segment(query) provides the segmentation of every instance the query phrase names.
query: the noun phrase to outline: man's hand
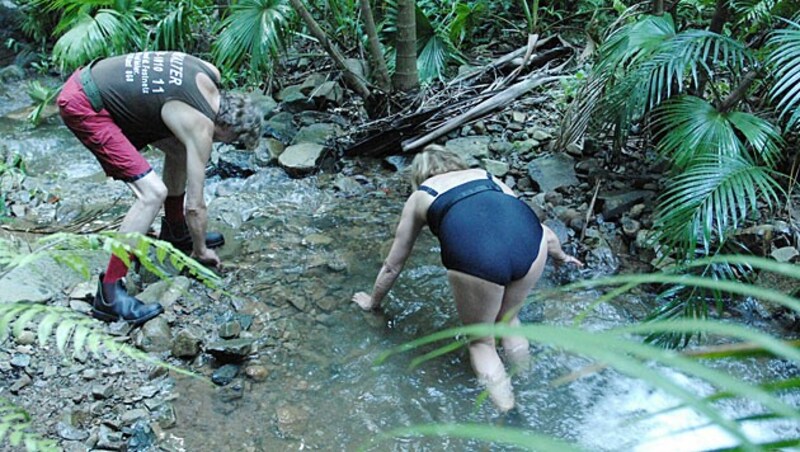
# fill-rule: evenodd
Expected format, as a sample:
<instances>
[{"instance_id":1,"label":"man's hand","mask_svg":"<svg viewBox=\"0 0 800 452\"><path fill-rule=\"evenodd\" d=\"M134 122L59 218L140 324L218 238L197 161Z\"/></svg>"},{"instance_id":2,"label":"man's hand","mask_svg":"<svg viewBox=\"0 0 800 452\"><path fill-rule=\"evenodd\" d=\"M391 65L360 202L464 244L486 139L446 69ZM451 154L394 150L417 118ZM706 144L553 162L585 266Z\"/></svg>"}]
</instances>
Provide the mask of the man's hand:
<instances>
[{"instance_id":1,"label":"man's hand","mask_svg":"<svg viewBox=\"0 0 800 452\"><path fill-rule=\"evenodd\" d=\"M215 269L219 269L221 262L215 251L211 250L213 249L206 248L204 252L201 253L193 252L191 256L193 258L202 264L208 267Z\"/></svg>"}]
</instances>

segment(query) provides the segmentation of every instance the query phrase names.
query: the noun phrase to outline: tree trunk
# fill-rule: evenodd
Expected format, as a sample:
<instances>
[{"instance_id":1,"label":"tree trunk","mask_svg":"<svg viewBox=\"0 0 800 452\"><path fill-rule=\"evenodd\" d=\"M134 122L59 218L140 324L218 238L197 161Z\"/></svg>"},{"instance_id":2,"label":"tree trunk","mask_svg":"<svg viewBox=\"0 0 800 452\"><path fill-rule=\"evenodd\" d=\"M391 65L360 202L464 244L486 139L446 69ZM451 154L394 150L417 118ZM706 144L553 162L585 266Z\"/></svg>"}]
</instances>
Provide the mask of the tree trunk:
<instances>
[{"instance_id":1,"label":"tree trunk","mask_svg":"<svg viewBox=\"0 0 800 452\"><path fill-rule=\"evenodd\" d=\"M714 14L710 24L709 31L719 34L721 33L727 20L729 15L728 2L730 0L717 0ZM696 95L702 99L709 76L712 75L702 70L699 75L698 84ZM710 66L710 57L706 60L707 66Z\"/></svg>"},{"instance_id":2,"label":"tree trunk","mask_svg":"<svg viewBox=\"0 0 800 452\"><path fill-rule=\"evenodd\" d=\"M372 62L373 72L377 84L379 88L386 92L390 92L392 88L388 70L384 58L384 54L378 36L372 11L370 4L370 0L360 0L360 4L362 16L368 38L369 48L369 52Z\"/></svg>"},{"instance_id":3,"label":"tree trunk","mask_svg":"<svg viewBox=\"0 0 800 452\"><path fill-rule=\"evenodd\" d=\"M759 74L759 70L750 70L742 79L737 87L724 99L720 103L716 109L721 112L726 112L733 108L735 105L745 97L749 88L754 82Z\"/></svg>"},{"instance_id":4,"label":"tree trunk","mask_svg":"<svg viewBox=\"0 0 800 452\"><path fill-rule=\"evenodd\" d=\"M659 16L663 15L665 11L664 6L664 0L653 0L652 3L653 4L652 11L653 14Z\"/></svg>"},{"instance_id":5,"label":"tree trunk","mask_svg":"<svg viewBox=\"0 0 800 452\"><path fill-rule=\"evenodd\" d=\"M314 36L327 52L334 62L336 67L343 72L345 82L365 100L371 99L372 95L363 80L351 71L345 63L345 59L341 52L335 44L329 40L324 32L310 13L305 7L301 0L289 0L292 5L304 21L313 37Z\"/></svg>"},{"instance_id":6,"label":"tree trunk","mask_svg":"<svg viewBox=\"0 0 800 452\"><path fill-rule=\"evenodd\" d=\"M419 86L419 78L417 69L416 34L416 13L414 0L398 0L397 23L396 58L396 68L393 81L396 88L403 91L415 89Z\"/></svg>"}]
</instances>

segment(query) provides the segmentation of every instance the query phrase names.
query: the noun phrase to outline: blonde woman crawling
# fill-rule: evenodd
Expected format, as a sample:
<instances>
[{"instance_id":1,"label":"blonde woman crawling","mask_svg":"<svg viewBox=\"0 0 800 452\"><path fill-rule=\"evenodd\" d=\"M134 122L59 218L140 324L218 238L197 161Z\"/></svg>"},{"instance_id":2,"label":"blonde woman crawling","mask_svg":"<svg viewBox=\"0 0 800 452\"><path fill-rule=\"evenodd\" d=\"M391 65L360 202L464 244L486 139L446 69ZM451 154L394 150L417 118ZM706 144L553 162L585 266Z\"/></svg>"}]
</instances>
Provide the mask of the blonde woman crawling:
<instances>
[{"instance_id":1,"label":"blonde woman crawling","mask_svg":"<svg viewBox=\"0 0 800 452\"><path fill-rule=\"evenodd\" d=\"M518 198L510 188L484 170L470 169L457 154L441 146L431 144L415 157L411 166L412 183L415 190L405 203L390 251L378 275L371 295L364 292L355 293L352 300L365 310L377 308L398 277L423 226L427 225L440 241L442 263L448 270L448 279L453 292L458 315L465 325L499 322L510 319L510 325L520 325L517 313L525 299L542 274L548 255L558 264L573 263L582 268L583 263L563 251L556 234L541 223L529 206ZM487 388L490 398L501 412L513 409L515 402L509 377L497 352L493 336L473 339L468 347L471 363L478 380ZM522 364L529 358L528 341L523 337L502 337L502 346L511 364Z\"/></svg>"}]
</instances>

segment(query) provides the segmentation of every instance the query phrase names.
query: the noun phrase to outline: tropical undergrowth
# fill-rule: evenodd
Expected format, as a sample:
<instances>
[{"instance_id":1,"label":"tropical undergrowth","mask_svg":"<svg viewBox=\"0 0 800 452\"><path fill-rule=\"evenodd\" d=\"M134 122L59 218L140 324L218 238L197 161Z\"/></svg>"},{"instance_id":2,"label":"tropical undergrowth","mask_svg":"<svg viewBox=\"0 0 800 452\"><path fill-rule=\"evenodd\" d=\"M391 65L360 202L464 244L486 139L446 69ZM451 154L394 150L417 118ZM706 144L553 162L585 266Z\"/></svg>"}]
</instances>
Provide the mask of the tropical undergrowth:
<instances>
[{"instance_id":1,"label":"tropical undergrowth","mask_svg":"<svg viewBox=\"0 0 800 452\"><path fill-rule=\"evenodd\" d=\"M101 250L118 256L128 264L132 264L130 256L134 256L143 268L161 278L168 278L171 271L186 272L210 287L216 287L219 279L216 274L176 249L170 244L138 234L108 233L82 235L66 233L59 233L44 237L32 245L11 239L0 238L0 280L14 276L14 270L24 266L35 267L38 260L51 259L89 280L92 275L84 252ZM33 330L36 334L37 346L44 348L53 341L59 353L69 358L85 356L87 352L99 359L116 359L122 356L164 367L183 374L196 376L190 372L157 359L107 333L103 323L73 310L46 304L31 303L21 300L17 302L0 304L0 345L19 336L26 330ZM0 445L6 443L13 447L24 448L29 451L59 450L55 442L30 432L32 420L26 412L9 400L0 398Z\"/></svg>"},{"instance_id":2,"label":"tropical undergrowth","mask_svg":"<svg viewBox=\"0 0 800 452\"><path fill-rule=\"evenodd\" d=\"M673 397L674 402L671 407L650 413L637 412L619 420L620 425L646 422L664 414L689 409L706 419L707 423L669 434L675 435L712 425L726 432L736 444L730 450L769 450L800 445L800 437L789 428L781 438L765 440L752 439L744 427L781 421L794 425L800 422L800 410L787 394L800 394L800 377L789 375L774 381L747 381L714 365L717 360L743 360L756 356L765 356L800 365L800 341L788 341L755 329L719 319L670 319L619 326L601 331L587 331L581 327L583 319L596 307L644 285L656 284L707 289L730 295L743 296L782 306L800 314L800 299L778 291L743 282L696 275L692 269L712 265L748 265L756 269L800 280L800 270L795 265L778 263L773 260L736 255L718 256L686 264L683 268L649 274L624 275L580 281L558 289L565 291L607 290L606 294L598 298L569 326L538 324L511 326L506 324L462 326L435 333L407 343L389 351L379 358L378 364L396 354L435 347L412 361L412 368L463 347L471 338L486 336L524 336L533 344L587 358L592 364L539 385L541 391L547 391L599 372L617 372L644 383ZM442 436L474 439L531 450L577 450L581 446L532 431L495 425L465 424L431 424L399 428L386 432L374 441L387 441L392 438L416 436ZM644 341L646 337L658 333L682 334L699 333L724 345L711 347L700 346L678 353ZM704 382L715 389L711 395L700 396L674 380L665 368ZM726 414L725 403L738 400L757 403L758 408L754 413L738 417Z\"/></svg>"},{"instance_id":3,"label":"tropical undergrowth","mask_svg":"<svg viewBox=\"0 0 800 452\"><path fill-rule=\"evenodd\" d=\"M586 131L610 137L618 159L618 151L629 146L628 134L632 128L643 128L658 158L668 166L655 210L650 240L659 257L657 265L682 265L694 260L722 253L753 253L736 233L744 226L760 219L763 213L778 214L793 181L779 170L789 156L785 141L797 124L800 99L800 29L797 3L777 1L719 2L713 7L702 2L678 1L672 10L656 14L641 5L629 9L610 30L599 48L594 62L565 118L561 139L562 146L580 139ZM724 304L719 291L677 285L662 294L662 308L653 314L653 319L680 316L703 319L714 305L720 310ZM697 274L719 279L738 279L753 273L746 262L733 266L723 263L694 268ZM684 343L687 337L671 337L663 343L673 346Z\"/></svg>"}]
</instances>

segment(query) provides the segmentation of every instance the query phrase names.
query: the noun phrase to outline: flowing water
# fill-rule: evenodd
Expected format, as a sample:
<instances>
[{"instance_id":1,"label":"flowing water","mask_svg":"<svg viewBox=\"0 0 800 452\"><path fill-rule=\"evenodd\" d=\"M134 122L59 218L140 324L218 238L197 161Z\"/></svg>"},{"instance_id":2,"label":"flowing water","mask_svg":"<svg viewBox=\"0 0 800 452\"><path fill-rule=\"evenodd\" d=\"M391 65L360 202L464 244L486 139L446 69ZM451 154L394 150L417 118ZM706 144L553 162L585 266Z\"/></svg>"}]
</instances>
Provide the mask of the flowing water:
<instances>
[{"instance_id":1,"label":"flowing water","mask_svg":"<svg viewBox=\"0 0 800 452\"><path fill-rule=\"evenodd\" d=\"M175 389L178 424L166 433L174 450L355 450L362 446L369 450L505 450L500 446L466 440L442 438L404 438L375 442L381 432L417 424L470 422L518 427L573 442L588 450L696 450L732 446L734 441L716 428L688 429L704 425L701 417L687 410L673 411L635 423L629 420L676 404L672 397L610 370L595 373L563 386L553 387L548 382L590 364L588 360L533 345L534 364L530 372L513 377L518 407L515 413L501 417L489 403L476 403L481 394L463 349L408 369L413 359L431 348L396 355L377 367L374 362L383 352L432 332L459 325L434 237L426 230L380 313L363 313L350 302L353 292L370 289L408 190L398 175L383 173L376 162L363 162L350 168L353 174L366 174L363 185L349 191L335 190L336 176L326 175L291 180L278 168L269 168L247 179L210 180L206 190L213 226L225 232L229 242L220 253L235 277L227 278L231 295L259 308L251 332L260 340L256 360L270 370L264 382L246 382L243 397L230 397L228 392L191 378L177 378ZM79 198L77 210L93 204L107 204L127 192L122 184L104 180L92 156L53 118L37 129L24 129L19 122L0 119L5 148L22 154L36 183L62 192L62 199ZM567 294L529 304L521 313L522 321L566 324L598 295L593 292ZM648 308L642 299L629 297L596 308L583 325L594 330L625 324L642 317ZM718 364L719 368L752 382L797 375L796 366L777 360L753 359ZM800 426L783 423L762 423L745 428L754 439L772 439L800 434ZM668 369L659 369L684 387L701 395L711 394L712 388L706 383ZM735 417L753 413L758 407L744 400L726 403L725 411ZM549 267L539 287L552 287L560 278ZM786 394L786 399L800 407L797 394ZM594 277L590 269L581 277Z\"/></svg>"}]
</instances>

